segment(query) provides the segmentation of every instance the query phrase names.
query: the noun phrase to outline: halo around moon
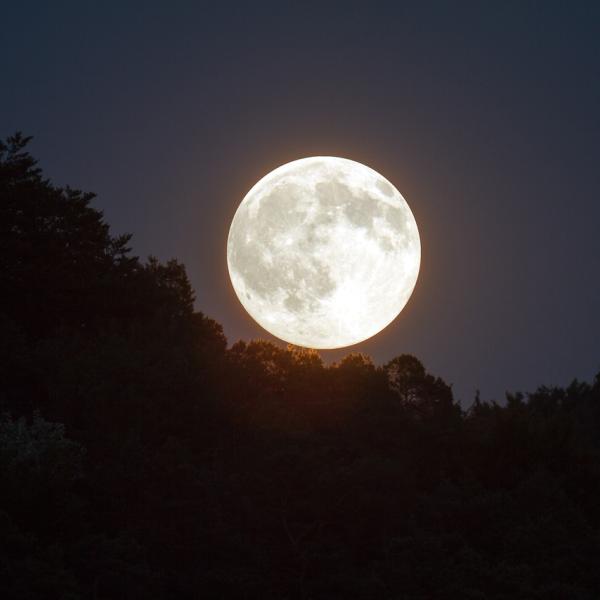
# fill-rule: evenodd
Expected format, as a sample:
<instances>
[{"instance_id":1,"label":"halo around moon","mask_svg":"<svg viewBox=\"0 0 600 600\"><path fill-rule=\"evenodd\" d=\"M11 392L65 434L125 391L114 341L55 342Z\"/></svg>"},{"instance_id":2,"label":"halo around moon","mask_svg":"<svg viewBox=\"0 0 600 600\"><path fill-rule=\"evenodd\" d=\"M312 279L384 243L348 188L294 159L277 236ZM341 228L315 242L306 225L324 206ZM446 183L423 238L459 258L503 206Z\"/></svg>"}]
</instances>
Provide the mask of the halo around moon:
<instances>
[{"instance_id":1,"label":"halo around moon","mask_svg":"<svg viewBox=\"0 0 600 600\"><path fill-rule=\"evenodd\" d=\"M358 343L376 334L396 318L412 294L419 272L421 249L417 224L407 203L398 190L380 174L363 164L345 158L316 156L297 160L280 166L257 182L243 199L231 223L227 246L228 269L234 289L242 305L258 324L275 336L292 344L319 349L344 347Z\"/></svg>"}]
</instances>

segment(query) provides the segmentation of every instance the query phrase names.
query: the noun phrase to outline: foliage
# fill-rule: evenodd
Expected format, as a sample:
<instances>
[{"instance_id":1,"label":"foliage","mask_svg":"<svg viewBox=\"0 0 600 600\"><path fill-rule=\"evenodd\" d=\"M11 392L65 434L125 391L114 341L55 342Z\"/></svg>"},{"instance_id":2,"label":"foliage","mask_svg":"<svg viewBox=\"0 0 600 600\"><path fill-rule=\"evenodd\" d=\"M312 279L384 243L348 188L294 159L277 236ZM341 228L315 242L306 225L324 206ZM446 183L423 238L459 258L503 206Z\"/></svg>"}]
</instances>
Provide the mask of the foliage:
<instances>
[{"instance_id":1,"label":"foliage","mask_svg":"<svg viewBox=\"0 0 600 600\"><path fill-rule=\"evenodd\" d=\"M394 598L589 599L600 596L600 373L593 382L510 395L504 404L485 403L478 396L468 411L461 410L445 381L428 373L418 358L402 354L380 368L364 355L353 353L332 365L325 365L317 352L260 341L238 342L228 347L221 326L193 308L193 293L182 264L151 259L144 263L129 254L129 236L112 237L101 213L92 207L93 195L51 185L26 150L28 139L17 134L0 145L0 281L4 292L0 307L0 595L5 599L224 598Z\"/></svg>"}]
</instances>

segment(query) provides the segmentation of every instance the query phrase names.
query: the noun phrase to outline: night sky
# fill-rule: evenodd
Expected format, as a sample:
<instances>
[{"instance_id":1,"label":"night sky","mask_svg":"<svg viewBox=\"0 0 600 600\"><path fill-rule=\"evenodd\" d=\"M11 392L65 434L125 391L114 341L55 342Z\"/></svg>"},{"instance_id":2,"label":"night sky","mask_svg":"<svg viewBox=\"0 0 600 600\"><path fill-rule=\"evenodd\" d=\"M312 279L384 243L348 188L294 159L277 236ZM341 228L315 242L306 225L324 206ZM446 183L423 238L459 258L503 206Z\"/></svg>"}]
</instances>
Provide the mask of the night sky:
<instances>
[{"instance_id":1,"label":"night sky","mask_svg":"<svg viewBox=\"0 0 600 600\"><path fill-rule=\"evenodd\" d=\"M229 224L242 197L259 178L284 162L311 155L337 155L366 163L392 181L409 202L420 229L423 253L420 277L410 302L393 324L371 340L343 351L321 353L331 361L352 350L369 353L378 364L402 353L416 354L432 372L450 382L465 407L479 387L483 399L503 400L505 390L531 390L541 383L566 385L573 377L590 379L600 366L600 3L567 2L381 3L274 2L204 3L3 3L0 19L0 136L19 130L35 137L30 149L53 182L96 192L95 206L103 211L115 234L132 232L134 254L184 261L197 296L197 308L222 323L229 341L269 336L242 309L228 281L225 248Z\"/></svg>"}]
</instances>

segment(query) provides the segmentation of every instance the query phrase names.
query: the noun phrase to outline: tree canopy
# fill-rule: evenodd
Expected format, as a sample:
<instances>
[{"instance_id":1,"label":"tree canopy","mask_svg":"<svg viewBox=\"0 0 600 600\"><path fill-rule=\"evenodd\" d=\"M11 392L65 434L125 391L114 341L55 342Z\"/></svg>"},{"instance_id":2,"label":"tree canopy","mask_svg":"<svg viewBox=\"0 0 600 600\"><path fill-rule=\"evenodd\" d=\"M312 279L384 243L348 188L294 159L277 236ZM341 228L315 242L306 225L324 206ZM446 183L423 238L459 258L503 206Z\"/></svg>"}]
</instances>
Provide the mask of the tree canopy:
<instances>
[{"instance_id":1,"label":"tree canopy","mask_svg":"<svg viewBox=\"0 0 600 600\"><path fill-rule=\"evenodd\" d=\"M317 352L258 340L227 343L221 326L194 308L194 294L182 264L132 256L129 235L113 236L100 211L93 207L94 194L53 186L26 149L30 138L17 134L0 143L0 378L0 596L5 600L142 598L411 599L447 598L526 599L598 598L600 585L600 374L591 382L508 395L505 403L483 402L478 396L466 411L454 399L451 386L429 372L416 357L402 354L379 367L368 356L352 352L336 364L325 365Z\"/></svg>"}]
</instances>

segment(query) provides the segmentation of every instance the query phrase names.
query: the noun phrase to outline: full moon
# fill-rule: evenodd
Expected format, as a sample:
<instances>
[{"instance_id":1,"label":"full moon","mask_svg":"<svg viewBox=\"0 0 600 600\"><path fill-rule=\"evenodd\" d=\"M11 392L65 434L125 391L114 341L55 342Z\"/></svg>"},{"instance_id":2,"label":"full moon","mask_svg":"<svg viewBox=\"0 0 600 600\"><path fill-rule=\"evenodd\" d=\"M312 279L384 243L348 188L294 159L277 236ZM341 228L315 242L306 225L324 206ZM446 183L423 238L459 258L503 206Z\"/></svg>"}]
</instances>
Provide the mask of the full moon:
<instances>
[{"instance_id":1,"label":"full moon","mask_svg":"<svg viewBox=\"0 0 600 600\"><path fill-rule=\"evenodd\" d=\"M277 168L258 181L242 200L232 221L227 242L228 268L233 287L242 305L258 324L276 337L295 345L318 349L332 349L356 344L378 333L397 317L412 294L419 272L421 251L418 227L409 206L398 190L380 174L363 164L343 158L314 156L293 161Z\"/></svg>"}]
</instances>

